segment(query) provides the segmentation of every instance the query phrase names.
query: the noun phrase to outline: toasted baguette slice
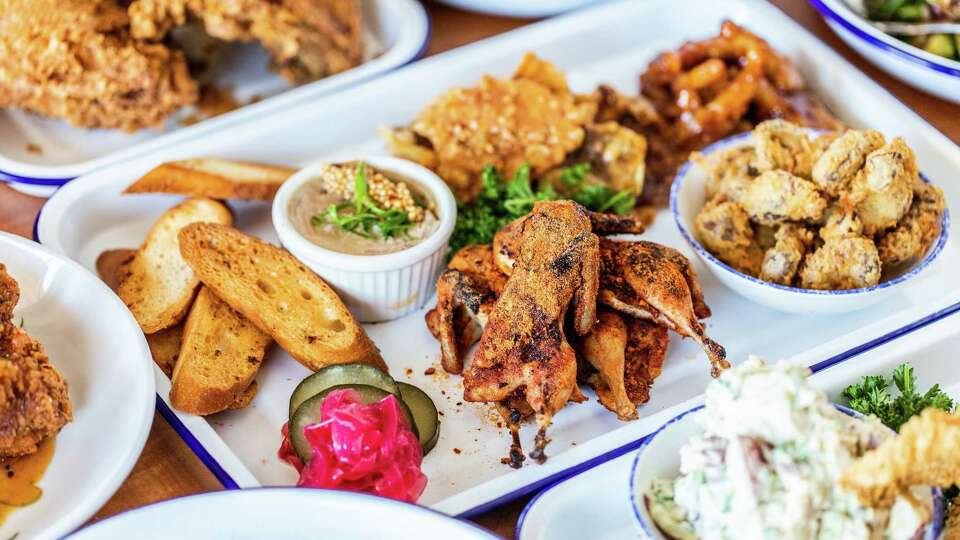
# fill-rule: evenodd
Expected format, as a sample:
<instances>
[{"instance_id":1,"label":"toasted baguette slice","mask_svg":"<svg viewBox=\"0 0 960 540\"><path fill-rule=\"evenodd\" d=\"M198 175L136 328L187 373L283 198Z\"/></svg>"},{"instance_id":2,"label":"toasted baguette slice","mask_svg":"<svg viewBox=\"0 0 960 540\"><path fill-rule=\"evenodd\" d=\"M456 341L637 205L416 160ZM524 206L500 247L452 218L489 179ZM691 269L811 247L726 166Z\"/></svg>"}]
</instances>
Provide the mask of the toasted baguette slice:
<instances>
[{"instance_id":1,"label":"toasted baguette slice","mask_svg":"<svg viewBox=\"0 0 960 540\"><path fill-rule=\"evenodd\" d=\"M115 249L102 252L98 257L96 261L96 268L99 275L104 282L116 293L119 287L126 275L128 265L136 253L136 249Z\"/></svg>"},{"instance_id":2,"label":"toasted baguette slice","mask_svg":"<svg viewBox=\"0 0 960 540\"><path fill-rule=\"evenodd\" d=\"M248 388L256 376L271 339L238 313L218 298L207 287L201 287L184 325L183 339L178 359L173 372L170 402L177 410L200 415L207 415L229 409Z\"/></svg>"},{"instance_id":3,"label":"toasted baguette slice","mask_svg":"<svg viewBox=\"0 0 960 540\"><path fill-rule=\"evenodd\" d=\"M218 199L272 200L280 186L296 170L287 167L210 158L201 158L178 161L162 164L149 172L126 189L125 193L142 193L157 192Z\"/></svg>"},{"instance_id":4,"label":"toasted baguette slice","mask_svg":"<svg viewBox=\"0 0 960 540\"><path fill-rule=\"evenodd\" d=\"M205 223L187 226L179 235L181 253L203 282L222 299L275 339L282 348L309 369L318 370L328 365L357 362L369 363L387 371L379 351L336 294L326 283L286 251L244 234L230 227Z\"/></svg>"},{"instance_id":5,"label":"toasted baguette slice","mask_svg":"<svg viewBox=\"0 0 960 540\"><path fill-rule=\"evenodd\" d=\"M151 334L172 326L181 321L186 314L199 284L197 277L180 255L177 234L185 226L194 222L232 223L231 213L224 205L211 199L196 198L185 201L166 211L154 225L148 234L144 244L127 265L126 275L118 289L118 295L130 309L144 333Z\"/></svg>"},{"instance_id":6,"label":"toasted baguette slice","mask_svg":"<svg viewBox=\"0 0 960 540\"><path fill-rule=\"evenodd\" d=\"M178 359L181 349L184 327L182 322L175 325L152 334L145 335L153 360L168 378L172 377L173 371Z\"/></svg>"},{"instance_id":7,"label":"toasted baguette slice","mask_svg":"<svg viewBox=\"0 0 960 540\"><path fill-rule=\"evenodd\" d=\"M251 404L258 390L258 384L256 380L254 380L229 407L230 410L237 410L245 408Z\"/></svg>"}]
</instances>

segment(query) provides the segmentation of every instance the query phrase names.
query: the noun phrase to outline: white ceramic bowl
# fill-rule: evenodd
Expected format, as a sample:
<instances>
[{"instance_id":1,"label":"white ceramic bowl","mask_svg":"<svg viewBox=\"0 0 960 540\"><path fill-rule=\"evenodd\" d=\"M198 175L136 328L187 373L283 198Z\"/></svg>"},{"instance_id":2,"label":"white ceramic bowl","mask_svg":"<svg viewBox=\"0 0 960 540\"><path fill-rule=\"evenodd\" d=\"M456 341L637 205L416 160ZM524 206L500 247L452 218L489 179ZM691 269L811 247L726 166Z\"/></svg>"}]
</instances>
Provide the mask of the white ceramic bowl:
<instances>
[{"instance_id":1,"label":"white ceramic bowl","mask_svg":"<svg viewBox=\"0 0 960 540\"><path fill-rule=\"evenodd\" d=\"M413 162L393 157L370 156L339 160L343 162L361 161L385 173L395 173L421 188L434 202L439 224L433 234L410 248L393 253L373 256L346 254L322 248L303 237L291 222L288 210L292 196L305 184L316 179L326 163L319 163L301 169L286 181L276 195L272 208L272 221L281 242L291 253L319 275L335 289L355 316L362 322L380 322L398 318L424 307L431 296L438 275L442 267L457 215L456 200L447 185L433 172Z\"/></svg>"},{"instance_id":2,"label":"white ceramic bowl","mask_svg":"<svg viewBox=\"0 0 960 540\"><path fill-rule=\"evenodd\" d=\"M736 270L720 260L701 245L693 234L695 217L706 202L705 189L706 177L700 167L688 161L679 171L671 188L670 206L675 222L684 238L712 273L726 286L742 296L756 303L784 312L814 315L825 315L851 312L868 307L884 300L901 290L910 281L929 267L945 247L950 223L948 210L944 211L940 236L923 259L913 266L888 280L871 287L846 290L815 290L786 286L761 280ZM726 148L751 144L751 133L742 133L717 142L700 151L707 154Z\"/></svg>"},{"instance_id":3,"label":"white ceramic bowl","mask_svg":"<svg viewBox=\"0 0 960 540\"><path fill-rule=\"evenodd\" d=\"M703 431L696 421L696 416L705 409L703 404L682 413L668 421L655 432L647 437L636 453L629 480L629 494L635 524L646 538L654 540L667 540L666 536L659 530L648 511L645 499L645 495L652 481L657 478L666 479L679 477L680 467L680 450L689 440ZM925 540L935 540L939 537L943 520L942 492L938 489L933 489L934 503L934 517L924 536ZM863 415L846 407L834 405L839 411L856 418L862 418Z\"/></svg>"},{"instance_id":4,"label":"white ceramic bowl","mask_svg":"<svg viewBox=\"0 0 960 540\"><path fill-rule=\"evenodd\" d=\"M873 64L895 77L912 86L950 101L960 103L960 62L942 57L913 46L879 30L848 6L844 0L810 0L811 4L818 10L825 21L837 35L851 47Z\"/></svg>"}]
</instances>

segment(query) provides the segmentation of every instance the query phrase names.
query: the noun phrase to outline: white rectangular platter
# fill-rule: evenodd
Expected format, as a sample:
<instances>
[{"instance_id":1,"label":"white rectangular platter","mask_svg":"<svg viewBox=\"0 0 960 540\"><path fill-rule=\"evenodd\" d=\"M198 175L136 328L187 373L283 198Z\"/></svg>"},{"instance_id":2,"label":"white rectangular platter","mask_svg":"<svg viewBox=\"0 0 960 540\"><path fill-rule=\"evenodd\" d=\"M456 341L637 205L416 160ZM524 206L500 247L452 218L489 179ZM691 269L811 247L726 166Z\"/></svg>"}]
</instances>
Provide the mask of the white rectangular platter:
<instances>
[{"instance_id":1,"label":"white rectangular platter","mask_svg":"<svg viewBox=\"0 0 960 540\"><path fill-rule=\"evenodd\" d=\"M557 540L590 538L596 540L609 540L638 537L639 533L635 525L630 499L629 480L635 453L631 452L558 483L543 491L529 503L521 515L515 536L519 540ZM811 381L827 393L834 402L844 404L840 396L844 388L859 381L861 376L881 374L888 378L895 367L905 362L913 366L918 379L918 387L922 392L934 384L940 384L942 389L955 400L960 399L960 370L956 370L956 352L960 346L960 315L952 314L906 336L860 354L845 362L811 375ZM808 364L812 359L806 354L788 360ZM689 407L703 402L699 397Z\"/></svg>"},{"instance_id":2,"label":"white rectangular platter","mask_svg":"<svg viewBox=\"0 0 960 540\"><path fill-rule=\"evenodd\" d=\"M429 20L423 6L415 0L362 0L366 32L364 38L368 56L361 65L333 76L296 87L269 69L270 58L258 44L228 44L215 67L202 77L229 91L241 104L257 97L263 99L233 111L187 126L182 121L193 111L185 109L172 116L162 130L147 129L128 134L118 130L92 130L73 127L60 120L46 118L14 109L0 110L0 179L40 186L54 186L93 170L151 152L164 147L247 120L267 118L279 108L312 102L320 97L396 68L414 59L425 49L429 39ZM42 153L30 152L27 144L40 146Z\"/></svg>"},{"instance_id":3,"label":"white rectangular platter","mask_svg":"<svg viewBox=\"0 0 960 540\"><path fill-rule=\"evenodd\" d=\"M406 124L434 98L452 86L473 84L482 74L509 75L525 51L533 51L563 67L576 91L590 91L599 83L611 83L628 93L636 93L638 76L656 53L679 46L683 41L716 35L722 20L729 18L767 38L778 50L795 60L818 95L846 122L904 136L917 151L922 170L945 190L949 206L960 208L960 186L950 180L960 167L960 150L928 124L774 7L759 0L704 2L697 0L611 2L433 57L320 102L292 108L188 143L171 146L145 157L80 178L60 190L43 209L36 231L39 241L93 269L97 254L108 248L139 246L152 222L178 198L167 196L120 196L120 192L140 175L165 160L206 155L302 165L323 157L385 153L384 145L376 136L377 126ZM701 394L709 378L706 360L692 342L673 337L664 371L637 421L623 424L592 399L586 403L567 407L555 417L548 463L514 470L500 463L508 448L508 432L498 427L490 408L462 402L459 377L425 376L428 367L438 367L439 351L418 313L397 321L367 327L394 373L428 391L443 412L440 443L423 464L430 483L420 503L450 514L474 513L532 491L587 467L583 464L628 452L679 405ZM729 358L736 362L755 352L774 359L802 354L812 362L837 362L870 343L887 340L960 301L960 249L951 241L936 265L891 300L862 312L825 318L781 314L750 303L721 286L693 256L665 211L643 237L679 248L693 260L714 316L708 323L708 333L727 348ZM243 486L292 484L297 477L275 457L289 393L307 371L278 349L259 375L260 392L251 408L206 419L169 413L173 423L185 425L185 437L229 484ZM238 227L276 243L267 204L237 204ZM170 381L158 375L159 394L165 400ZM533 428L521 433L525 446L532 444Z\"/></svg>"}]
</instances>

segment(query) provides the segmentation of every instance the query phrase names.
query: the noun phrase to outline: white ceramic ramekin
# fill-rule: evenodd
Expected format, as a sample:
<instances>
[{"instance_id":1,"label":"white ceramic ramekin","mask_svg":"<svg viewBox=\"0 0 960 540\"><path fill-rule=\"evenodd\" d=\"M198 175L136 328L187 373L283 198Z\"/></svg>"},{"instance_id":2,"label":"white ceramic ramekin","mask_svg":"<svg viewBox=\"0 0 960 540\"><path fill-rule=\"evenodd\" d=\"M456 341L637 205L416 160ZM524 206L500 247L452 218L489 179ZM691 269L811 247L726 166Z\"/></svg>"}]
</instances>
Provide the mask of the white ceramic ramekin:
<instances>
[{"instance_id":1,"label":"white ceramic ramekin","mask_svg":"<svg viewBox=\"0 0 960 540\"><path fill-rule=\"evenodd\" d=\"M442 267L457 215L456 201L447 185L433 172L413 162L393 157L370 156L339 160L338 163L361 161L386 174L394 173L421 188L433 201L439 224L433 234L410 248L393 253L371 256L346 254L322 248L303 237L294 226L289 215L290 198L306 183L316 179L326 163L320 163L305 167L289 178L277 193L272 206L272 221L281 242L291 253L319 275L336 290L353 314L362 322L380 322L398 318L424 307L432 294L437 277Z\"/></svg>"}]
</instances>

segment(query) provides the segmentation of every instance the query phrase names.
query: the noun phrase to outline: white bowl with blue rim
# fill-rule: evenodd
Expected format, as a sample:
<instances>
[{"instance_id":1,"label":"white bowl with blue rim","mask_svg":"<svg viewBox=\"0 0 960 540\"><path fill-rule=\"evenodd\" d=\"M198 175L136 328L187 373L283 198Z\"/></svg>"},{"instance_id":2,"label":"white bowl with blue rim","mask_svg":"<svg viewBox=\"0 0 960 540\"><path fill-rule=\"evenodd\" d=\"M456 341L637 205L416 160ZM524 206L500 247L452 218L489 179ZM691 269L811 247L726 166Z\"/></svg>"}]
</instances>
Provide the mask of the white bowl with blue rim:
<instances>
[{"instance_id":1,"label":"white bowl with blue rim","mask_svg":"<svg viewBox=\"0 0 960 540\"><path fill-rule=\"evenodd\" d=\"M644 537L653 540L670 540L657 526L649 513L645 496L654 479L664 479L677 478L680 473L680 449L694 437L703 433L703 429L696 421L696 416L704 410L705 405L700 405L678 415L667 422L645 440L637 451L629 478L629 494L635 525ZM940 537L943 521L943 499L941 490L933 488L934 515L930 525L926 528L924 540L934 540ZM864 418L862 414L843 406L833 405L840 411L854 418Z\"/></svg>"},{"instance_id":2,"label":"white bowl with blue rim","mask_svg":"<svg viewBox=\"0 0 960 540\"><path fill-rule=\"evenodd\" d=\"M818 290L798 288L765 281L739 271L721 261L701 244L694 234L694 219L707 201L705 191L707 179L702 168L689 161L679 171L671 188L670 199L670 209L680 233L715 277L728 288L754 302L782 312L812 315L825 315L845 313L860 310L883 301L900 292L932 265L946 245L950 221L948 209L944 211L941 222L941 234L921 260L912 265L899 269L884 281L871 287L843 290ZM751 133L742 133L719 141L702 150L703 155L725 149L752 144Z\"/></svg>"},{"instance_id":3,"label":"white bowl with blue rim","mask_svg":"<svg viewBox=\"0 0 960 540\"><path fill-rule=\"evenodd\" d=\"M914 46L880 30L872 25L869 20L857 12L843 0L810 0L811 4L817 9L830 28L846 43L873 64L891 75L912 86L955 103L960 103L960 62L936 55Z\"/></svg>"}]
</instances>

